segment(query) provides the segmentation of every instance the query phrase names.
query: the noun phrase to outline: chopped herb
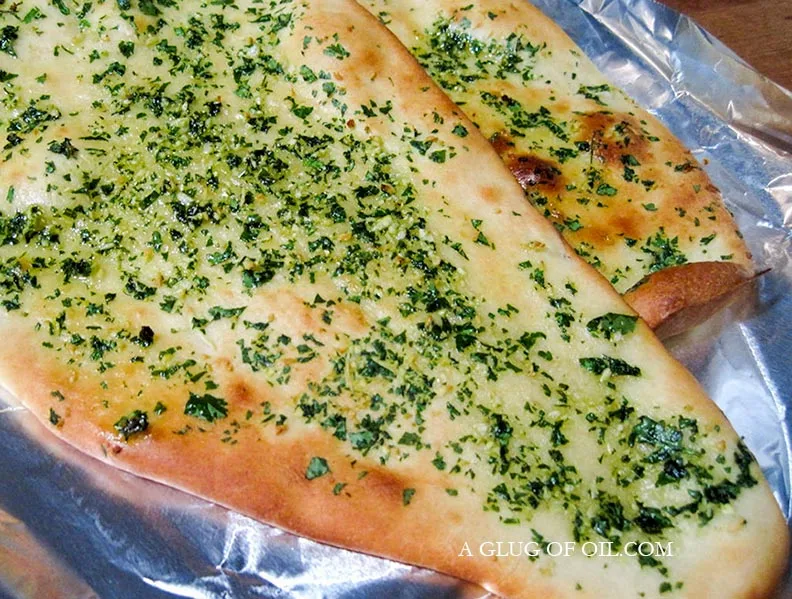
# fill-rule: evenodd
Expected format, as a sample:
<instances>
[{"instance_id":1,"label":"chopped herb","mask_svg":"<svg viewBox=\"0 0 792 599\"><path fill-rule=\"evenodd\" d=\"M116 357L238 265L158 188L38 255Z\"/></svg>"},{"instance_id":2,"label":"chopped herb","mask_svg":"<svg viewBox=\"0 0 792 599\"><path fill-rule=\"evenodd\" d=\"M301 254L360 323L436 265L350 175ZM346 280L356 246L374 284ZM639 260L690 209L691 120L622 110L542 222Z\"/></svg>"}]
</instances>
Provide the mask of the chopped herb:
<instances>
[{"instance_id":1,"label":"chopped herb","mask_svg":"<svg viewBox=\"0 0 792 599\"><path fill-rule=\"evenodd\" d=\"M129 295L138 300L144 300L156 294L156 288L150 287L135 279L129 277L125 286L125 292Z\"/></svg>"},{"instance_id":2,"label":"chopped herb","mask_svg":"<svg viewBox=\"0 0 792 599\"><path fill-rule=\"evenodd\" d=\"M615 334L626 335L634 331L638 317L630 315L613 313L608 313L604 315L593 319L587 323L587 328L592 335L597 336L602 336L610 341Z\"/></svg>"},{"instance_id":3,"label":"chopped herb","mask_svg":"<svg viewBox=\"0 0 792 599\"><path fill-rule=\"evenodd\" d=\"M633 366L621 359L608 356L594 357L581 358L579 361L582 367L596 375L601 375L608 369L613 376L640 376L641 372L640 368Z\"/></svg>"},{"instance_id":4,"label":"chopped herb","mask_svg":"<svg viewBox=\"0 0 792 599\"><path fill-rule=\"evenodd\" d=\"M162 310L168 313L172 312L176 302L176 298L172 296L165 296L163 300L159 305Z\"/></svg>"},{"instance_id":5,"label":"chopped herb","mask_svg":"<svg viewBox=\"0 0 792 599\"><path fill-rule=\"evenodd\" d=\"M687 260L686 256L679 250L677 237L672 238L668 238L662 226L659 231L653 236L648 238L645 244L641 247L641 251L648 254L652 257L652 261L647 272L652 273L667 267L685 264Z\"/></svg>"},{"instance_id":6,"label":"chopped herb","mask_svg":"<svg viewBox=\"0 0 792 599\"><path fill-rule=\"evenodd\" d=\"M638 527L646 533L654 535L662 533L664 529L672 527L673 525L669 518L663 515L659 509L651 507L647 507L639 504L639 515L633 521Z\"/></svg>"},{"instance_id":7,"label":"chopped herb","mask_svg":"<svg viewBox=\"0 0 792 599\"><path fill-rule=\"evenodd\" d=\"M306 470L305 477L306 479L311 480L315 479L330 473L330 469L326 460L321 457L312 457Z\"/></svg>"},{"instance_id":8,"label":"chopped herb","mask_svg":"<svg viewBox=\"0 0 792 599\"><path fill-rule=\"evenodd\" d=\"M334 43L326 48L323 54L342 60L350 56L350 53L339 43Z\"/></svg>"},{"instance_id":9,"label":"chopped herb","mask_svg":"<svg viewBox=\"0 0 792 599\"><path fill-rule=\"evenodd\" d=\"M126 41L121 41L118 45L119 50L122 55L128 58L131 57L134 52L135 48L134 42Z\"/></svg>"},{"instance_id":10,"label":"chopped herb","mask_svg":"<svg viewBox=\"0 0 792 599\"><path fill-rule=\"evenodd\" d=\"M14 46L15 41L18 39L18 34L19 28L11 25L5 25L0 31L0 52L3 52L13 57L17 56Z\"/></svg>"},{"instance_id":11,"label":"chopped herb","mask_svg":"<svg viewBox=\"0 0 792 599\"><path fill-rule=\"evenodd\" d=\"M51 0L53 5L58 8L58 9L64 16L68 16L71 12L69 8L65 6L63 0Z\"/></svg>"},{"instance_id":12,"label":"chopped herb","mask_svg":"<svg viewBox=\"0 0 792 599\"><path fill-rule=\"evenodd\" d=\"M71 258L66 258L61 265L61 269L63 273L65 283L67 283L74 277L87 277L91 275L92 269L92 264L87 260L82 259L78 260Z\"/></svg>"},{"instance_id":13,"label":"chopped herb","mask_svg":"<svg viewBox=\"0 0 792 599\"><path fill-rule=\"evenodd\" d=\"M218 306L210 308L209 314L214 321L226 318L232 319L236 318L244 312L246 308L245 306L234 308L225 308Z\"/></svg>"},{"instance_id":14,"label":"chopped herb","mask_svg":"<svg viewBox=\"0 0 792 599\"><path fill-rule=\"evenodd\" d=\"M313 107L309 106L299 105L293 104L291 109L292 113L300 119L305 120L313 111Z\"/></svg>"},{"instance_id":15,"label":"chopped herb","mask_svg":"<svg viewBox=\"0 0 792 599\"><path fill-rule=\"evenodd\" d=\"M148 416L146 412L138 410L134 410L131 414L122 417L114 424L114 428L123 436L124 440L128 440L132 436L145 432L149 428Z\"/></svg>"},{"instance_id":16,"label":"chopped herb","mask_svg":"<svg viewBox=\"0 0 792 599\"><path fill-rule=\"evenodd\" d=\"M75 158L79 150L72 145L70 138L64 138L62 142L52 141L49 145L49 150L54 153L63 155L68 159Z\"/></svg>"},{"instance_id":17,"label":"chopped herb","mask_svg":"<svg viewBox=\"0 0 792 599\"><path fill-rule=\"evenodd\" d=\"M596 190L597 195L606 196L615 196L617 192L617 189L606 183L601 183Z\"/></svg>"},{"instance_id":18,"label":"chopped herb","mask_svg":"<svg viewBox=\"0 0 792 599\"><path fill-rule=\"evenodd\" d=\"M200 396L191 392L185 407L184 413L210 422L224 418L228 415L227 402L223 399L207 394Z\"/></svg>"},{"instance_id":19,"label":"chopped herb","mask_svg":"<svg viewBox=\"0 0 792 599\"><path fill-rule=\"evenodd\" d=\"M431 153L429 157L433 162L440 163L444 163L446 160L446 154L447 156L446 150L439 150Z\"/></svg>"},{"instance_id":20,"label":"chopped herb","mask_svg":"<svg viewBox=\"0 0 792 599\"><path fill-rule=\"evenodd\" d=\"M493 247L491 243L488 239L484 234L483 232L479 231L478 234L477 238L475 240L476 243L487 246L488 247Z\"/></svg>"},{"instance_id":21,"label":"chopped herb","mask_svg":"<svg viewBox=\"0 0 792 599\"><path fill-rule=\"evenodd\" d=\"M656 447L657 449L644 460L650 463L663 462L680 450L683 438L681 430L662 421L656 421L647 416L641 416L638 423L632 430L628 438L629 445L633 447L636 442Z\"/></svg>"},{"instance_id":22,"label":"chopped herb","mask_svg":"<svg viewBox=\"0 0 792 599\"><path fill-rule=\"evenodd\" d=\"M160 15L161 11L157 7L154 0L140 0L139 3L140 9L142 13L148 16L155 17Z\"/></svg>"},{"instance_id":23,"label":"chopped herb","mask_svg":"<svg viewBox=\"0 0 792 599\"><path fill-rule=\"evenodd\" d=\"M577 93L585 97L594 101L601 106L606 106L607 104L602 101L599 94L610 91L610 86L606 84L591 86L580 86Z\"/></svg>"}]
</instances>

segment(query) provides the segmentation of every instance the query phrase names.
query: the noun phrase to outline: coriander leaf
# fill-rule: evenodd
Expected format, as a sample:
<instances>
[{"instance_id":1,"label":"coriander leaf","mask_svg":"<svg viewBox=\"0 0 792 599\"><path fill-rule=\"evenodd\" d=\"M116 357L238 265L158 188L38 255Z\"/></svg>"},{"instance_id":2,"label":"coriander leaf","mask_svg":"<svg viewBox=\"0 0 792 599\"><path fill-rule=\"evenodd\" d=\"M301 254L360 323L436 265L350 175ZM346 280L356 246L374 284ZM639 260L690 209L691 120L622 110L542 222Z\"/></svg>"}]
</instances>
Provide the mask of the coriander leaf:
<instances>
[{"instance_id":1,"label":"coriander leaf","mask_svg":"<svg viewBox=\"0 0 792 599\"><path fill-rule=\"evenodd\" d=\"M51 152L62 155L69 159L75 158L79 151L75 146L73 146L69 138L65 138L60 142L54 140L49 144L48 148Z\"/></svg>"},{"instance_id":2,"label":"coriander leaf","mask_svg":"<svg viewBox=\"0 0 792 599\"><path fill-rule=\"evenodd\" d=\"M13 57L17 56L14 47L14 43L18 38L18 34L19 28L11 25L5 25L0 31L0 52L3 52Z\"/></svg>"},{"instance_id":3,"label":"coriander leaf","mask_svg":"<svg viewBox=\"0 0 792 599\"><path fill-rule=\"evenodd\" d=\"M329 46L324 50L324 54L328 56L334 57L340 60L343 60L351 55L340 43L336 43Z\"/></svg>"},{"instance_id":4,"label":"coriander leaf","mask_svg":"<svg viewBox=\"0 0 792 599\"><path fill-rule=\"evenodd\" d=\"M610 196L615 196L617 192L617 189L610 185L606 183L601 183L596 190L597 195Z\"/></svg>"},{"instance_id":5,"label":"coriander leaf","mask_svg":"<svg viewBox=\"0 0 792 599\"><path fill-rule=\"evenodd\" d=\"M118 45L119 50L121 54L125 57L129 58L134 52L135 46L134 42L126 41L121 41Z\"/></svg>"},{"instance_id":6,"label":"coriander leaf","mask_svg":"<svg viewBox=\"0 0 792 599\"><path fill-rule=\"evenodd\" d=\"M140 0L140 9L143 14L154 17L159 15L161 12L155 4L153 0Z\"/></svg>"},{"instance_id":7,"label":"coriander leaf","mask_svg":"<svg viewBox=\"0 0 792 599\"><path fill-rule=\"evenodd\" d=\"M203 419L209 422L224 418L228 415L227 402L223 399L207 394L200 396L191 392L188 402L186 403L184 413L188 415Z\"/></svg>"},{"instance_id":8,"label":"coriander leaf","mask_svg":"<svg viewBox=\"0 0 792 599\"><path fill-rule=\"evenodd\" d=\"M596 337L601 336L609 340L616 334L626 335L634 331L637 320L637 316L614 313L608 313L604 315L593 319L587 323L587 328L592 335Z\"/></svg>"},{"instance_id":9,"label":"coriander leaf","mask_svg":"<svg viewBox=\"0 0 792 599\"><path fill-rule=\"evenodd\" d=\"M306 479L311 480L321 477L329 473L330 469L326 460L321 457L312 457L307 468L305 475Z\"/></svg>"},{"instance_id":10,"label":"coriander leaf","mask_svg":"<svg viewBox=\"0 0 792 599\"><path fill-rule=\"evenodd\" d=\"M632 521L647 534L660 534L666 528L672 527L673 525L669 518L663 515L659 509L645 506L639 504L639 515Z\"/></svg>"},{"instance_id":11,"label":"coriander leaf","mask_svg":"<svg viewBox=\"0 0 792 599\"><path fill-rule=\"evenodd\" d=\"M579 359L579 362L582 367L596 375L601 375L606 370L610 370L611 374L615 376L641 376L641 369L632 365L621 359L608 356L601 357L588 357Z\"/></svg>"}]
</instances>

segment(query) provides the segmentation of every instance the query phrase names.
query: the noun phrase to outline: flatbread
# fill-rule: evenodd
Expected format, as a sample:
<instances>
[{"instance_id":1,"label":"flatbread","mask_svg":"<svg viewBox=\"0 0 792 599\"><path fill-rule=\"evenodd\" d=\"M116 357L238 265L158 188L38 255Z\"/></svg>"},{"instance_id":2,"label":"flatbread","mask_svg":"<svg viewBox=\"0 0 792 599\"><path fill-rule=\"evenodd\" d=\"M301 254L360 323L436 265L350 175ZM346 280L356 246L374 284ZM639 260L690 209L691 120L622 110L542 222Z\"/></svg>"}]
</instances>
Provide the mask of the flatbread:
<instances>
[{"instance_id":1,"label":"flatbread","mask_svg":"<svg viewBox=\"0 0 792 599\"><path fill-rule=\"evenodd\" d=\"M428 72L490 140L525 190L529 201L554 224L579 255L601 272L653 328L673 318L675 332L698 323L718 306L717 301L750 280L753 272L749 252L719 193L695 158L660 122L610 82L559 27L527 1L487 0L362 0L362 4L383 21L415 55ZM720 284L701 286L701 275ZM673 277L664 271L674 268Z\"/></svg>"},{"instance_id":2,"label":"flatbread","mask_svg":"<svg viewBox=\"0 0 792 599\"><path fill-rule=\"evenodd\" d=\"M375 19L351 0L215 3L125 0L77 6L64 0L41 6L25 0L2 14L3 149L0 183L2 202L0 380L61 438L101 460L314 539L439 570L512 597L690 596L764 596L773 588L786 562L787 528L760 469L722 414L605 280L573 253L551 225L525 202L522 191L491 146ZM617 551L639 541L671 543L672 556L584 557L582 543L610 540ZM532 542L539 555L495 559L485 542ZM570 557L552 558L549 543L580 542Z\"/></svg>"}]
</instances>

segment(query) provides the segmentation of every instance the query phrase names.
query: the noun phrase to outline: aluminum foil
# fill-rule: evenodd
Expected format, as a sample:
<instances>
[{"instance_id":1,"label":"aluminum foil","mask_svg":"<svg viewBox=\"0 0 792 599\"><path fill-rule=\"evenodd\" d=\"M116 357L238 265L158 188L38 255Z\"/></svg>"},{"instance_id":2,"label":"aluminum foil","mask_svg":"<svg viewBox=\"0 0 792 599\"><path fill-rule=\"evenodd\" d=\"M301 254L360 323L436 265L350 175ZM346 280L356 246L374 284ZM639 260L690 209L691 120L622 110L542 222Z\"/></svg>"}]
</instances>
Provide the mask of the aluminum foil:
<instances>
[{"instance_id":1,"label":"aluminum foil","mask_svg":"<svg viewBox=\"0 0 792 599\"><path fill-rule=\"evenodd\" d=\"M724 196L745 235L759 269L772 269L725 311L693 331L667 341L668 348L692 370L756 454L788 522L792 522L792 178L792 94L766 80L694 22L651 0L532 0L565 29L608 77L661 119L694 152ZM125 474L83 455L53 437L25 410L0 400L0 599L23 597L70 598L261 597L419 597L484 598L487 592L435 573L311 542L168 488ZM792 596L791 581L782 594Z\"/></svg>"}]
</instances>

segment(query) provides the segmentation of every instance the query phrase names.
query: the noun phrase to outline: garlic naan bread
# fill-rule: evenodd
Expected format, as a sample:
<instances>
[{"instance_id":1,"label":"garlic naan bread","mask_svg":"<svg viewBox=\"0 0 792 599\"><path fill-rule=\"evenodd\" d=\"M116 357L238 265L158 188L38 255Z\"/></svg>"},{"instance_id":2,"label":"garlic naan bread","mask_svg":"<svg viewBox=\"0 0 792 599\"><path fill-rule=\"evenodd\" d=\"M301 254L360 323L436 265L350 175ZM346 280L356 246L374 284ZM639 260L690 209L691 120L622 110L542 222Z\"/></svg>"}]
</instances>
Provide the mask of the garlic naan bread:
<instances>
[{"instance_id":1,"label":"garlic naan bread","mask_svg":"<svg viewBox=\"0 0 792 599\"><path fill-rule=\"evenodd\" d=\"M760 468L720 411L603 278L570 250L551 224L525 202L522 190L489 144L375 18L352 0L124 1L22 0L0 12L3 152L0 167L0 306L0 380L61 438L101 460L314 539L439 570L513 597L757 597L769 593L785 564L788 531ZM497 560L478 550L484 542L530 541L547 551L549 543L610 541L619 552L631 543L673 543L671 556L584 557L582 548L563 560L546 554Z\"/></svg>"},{"instance_id":2,"label":"garlic naan bread","mask_svg":"<svg viewBox=\"0 0 792 599\"><path fill-rule=\"evenodd\" d=\"M579 255L601 272L653 329L666 322L665 334L675 333L704 319L733 291L752 278L751 256L718 192L693 156L659 121L611 84L560 28L526 0L360 0L387 25L412 52L430 75L489 139L524 189L530 202L553 223Z\"/></svg>"}]
</instances>

